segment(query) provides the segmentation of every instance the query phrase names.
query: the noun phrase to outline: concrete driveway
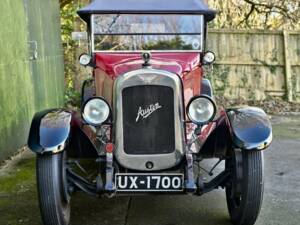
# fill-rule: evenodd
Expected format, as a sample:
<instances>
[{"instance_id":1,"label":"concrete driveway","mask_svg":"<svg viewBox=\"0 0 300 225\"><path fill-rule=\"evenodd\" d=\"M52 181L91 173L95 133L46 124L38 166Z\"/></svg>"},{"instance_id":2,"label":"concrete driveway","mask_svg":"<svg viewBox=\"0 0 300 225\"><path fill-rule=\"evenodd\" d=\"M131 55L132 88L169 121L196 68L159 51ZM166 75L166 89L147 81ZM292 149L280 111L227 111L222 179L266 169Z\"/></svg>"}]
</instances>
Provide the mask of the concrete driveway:
<instances>
[{"instance_id":1,"label":"concrete driveway","mask_svg":"<svg viewBox=\"0 0 300 225\"><path fill-rule=\"evenodd\" d=\"M81 194L76 194L72 200L72 225L230 225L226 204L224 190L216 190L201 197L189 196L154 196L122 197L110 199L97 199ZM273 120L275 138L273 144L269 150L265 152L265 194L264 201L261 213L256 225L300 225L300 117L274 117ZM34 161L32 154L25 152L7 165L4 169L0 170L0 225L15 225L19 224L30 225L37 225L41 224L36 195Z\"/></svg>"}]
</instances>

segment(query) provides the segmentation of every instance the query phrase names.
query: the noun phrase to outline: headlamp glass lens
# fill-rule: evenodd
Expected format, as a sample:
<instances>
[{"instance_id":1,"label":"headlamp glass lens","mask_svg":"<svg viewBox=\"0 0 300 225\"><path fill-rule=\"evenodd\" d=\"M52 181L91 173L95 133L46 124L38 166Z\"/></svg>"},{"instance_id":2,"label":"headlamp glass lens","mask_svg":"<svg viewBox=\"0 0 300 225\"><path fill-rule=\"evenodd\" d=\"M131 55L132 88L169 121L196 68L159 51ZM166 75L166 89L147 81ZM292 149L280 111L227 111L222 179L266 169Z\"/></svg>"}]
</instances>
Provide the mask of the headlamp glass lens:
<instances>
[{"instance_id":1,"label":"headlamp glass lens","mask_svg":"<svg viewBox=\"0 0 300 225\"><path fill-rule=\"evenodd\" d=\"M101 99L96 98L88 101L85 105L83 111L83 117L86 122L93 125L99 125L106 121L108 118L110 113L110 109L108 105L105 101Z\"/></svg>"},{"instance_id":2,"label":"headlamp glass lens","mask_svg":"<svg viewBox=\"0 0 300 225\"><path fill-rule=\"evenodd\" d=\"M79 59L79 63L84 66L88 66L86 65L90 64L91 60L91 56L87 54L84 54L80 56Z\"/></svg>"},{"instance_id":3,"label":"headlamp glass lens","mask_svg":"<svg viewBox=\"0 0 300 225\"><path fill-rule=\"evenodd\" d=\"M207 98L201 97L194 99L190 104L188 110L188 115L189 117L192 121L193 122L198 124L205 123L211 120L215 113L215 107L213 102Z\"/></svg>"},{"instance_id":4,"label":"headlamp glass lens","mask_svg":"<svg viewBox=\"0 0 300 225\"><path fill-rule=\"evenodd\" d=\"M203 58L204 63L210 64L214 62L215 60L215 54L212 52L206 52Z\"/></svg>"}]
</instances>

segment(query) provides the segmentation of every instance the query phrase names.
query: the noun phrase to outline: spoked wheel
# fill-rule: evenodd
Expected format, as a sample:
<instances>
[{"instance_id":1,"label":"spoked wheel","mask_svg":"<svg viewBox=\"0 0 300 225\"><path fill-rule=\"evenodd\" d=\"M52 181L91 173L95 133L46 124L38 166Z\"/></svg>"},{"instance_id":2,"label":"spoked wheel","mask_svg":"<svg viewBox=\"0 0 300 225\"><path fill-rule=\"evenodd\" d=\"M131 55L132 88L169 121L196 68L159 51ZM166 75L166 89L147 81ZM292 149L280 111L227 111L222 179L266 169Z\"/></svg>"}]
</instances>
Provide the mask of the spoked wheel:
<instances>
[{"instance_id":1,"label":"spoked wheel","mask_svg":"<svg viewBox=\"0 0 300 225\"><path fill-rule=\"evenodd\" d=\"M233 225L254 225L259 214L263 198L263 191L264 187L263 176L263 152L257 151L242 151L238 149L233 151L232 158L226 160L226 169L231 170L232 172L230 184L226 189L226 196L228 209Z\"/></svg>"},{"instance_id":2,"label":"spoked wheel","mask_svg":"<svg viewBox=\"0 0 300 225\"><path fill-rule=\"evenodd\" d=\"M58 153L60 154L46 155L37 155L37 176L38 194L39 200L42 219L44 225L68 225L70 220L70 198L67 189L66 168L65 164L66 160L66 153Z\"/></svg>"}]
</instances>

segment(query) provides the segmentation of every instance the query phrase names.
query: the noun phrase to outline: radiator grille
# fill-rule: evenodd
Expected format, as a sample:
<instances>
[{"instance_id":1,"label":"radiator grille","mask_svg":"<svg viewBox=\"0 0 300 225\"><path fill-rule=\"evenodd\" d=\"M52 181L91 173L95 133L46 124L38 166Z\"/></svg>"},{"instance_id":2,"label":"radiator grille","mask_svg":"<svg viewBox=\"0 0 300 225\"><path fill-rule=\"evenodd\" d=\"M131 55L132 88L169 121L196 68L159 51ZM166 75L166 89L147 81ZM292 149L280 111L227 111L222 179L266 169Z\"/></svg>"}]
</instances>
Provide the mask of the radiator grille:
<instances>
[{"instance_id":1,"label":"radiator grille","mask_svg":"<svg viewBox=\"0 0 300 225\"><path fill-rule=\"evenodd\" d=\"M134 154L138 155L143 154L163 154L172 153L175 149L175 139L174 116L174 96L173 89L167 86L151 85L146 85L142 86L137 86L126 88L122 91L123 129L123 134L124 150L126 154Z\"/></svg>"}]
</instances>

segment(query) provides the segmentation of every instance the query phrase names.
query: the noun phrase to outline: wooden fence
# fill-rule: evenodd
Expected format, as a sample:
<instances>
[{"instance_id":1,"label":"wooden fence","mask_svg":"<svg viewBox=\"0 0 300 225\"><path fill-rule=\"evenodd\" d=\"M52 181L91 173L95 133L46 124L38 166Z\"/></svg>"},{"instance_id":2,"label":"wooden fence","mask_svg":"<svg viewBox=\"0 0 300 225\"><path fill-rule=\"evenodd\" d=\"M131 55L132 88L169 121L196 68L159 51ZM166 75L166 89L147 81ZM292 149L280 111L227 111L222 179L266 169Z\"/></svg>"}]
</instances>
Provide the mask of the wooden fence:
<instances>
[{"instance_id":1,"label":"wooden fence","mask_svg":"<svg viewBox=\"0 0 300 225\"><path fill-rule=\"evenodd\" d=\"M290 101L296 101L300 102L300 32L276 31L264 31L248 30L250 31L238 30L219 29L217 30L209 30L208 43L207 49L216 53L217 59L212 72L206 72L213 82L215 93L231 99L261 100L270 97L280 97ZM77 74L87 75L87 70L82 71L77 68L76 77L77 83L81 85L82 77ZM76 62L79 55L87 45L82 44L80 48L76 47ZM75 66L78 63L74 62Z\"/></svg>"},{"instance_id":2,"label":"wooden fence","mask_svg":"<svg viewBox=\"0 0 300 225\"><path fill-rule=\"evenodd\" d=\"M216 93L221 94L229 98L238 98L258 100L267 98L270 96L282 97L290 101L300 101L300 32L276 31L252 31L230 30L210 30L208 40L208 45L207 50L211 50L216 53L217 59L212 73L210 73Z\"/></svg>"}]
</instances>

